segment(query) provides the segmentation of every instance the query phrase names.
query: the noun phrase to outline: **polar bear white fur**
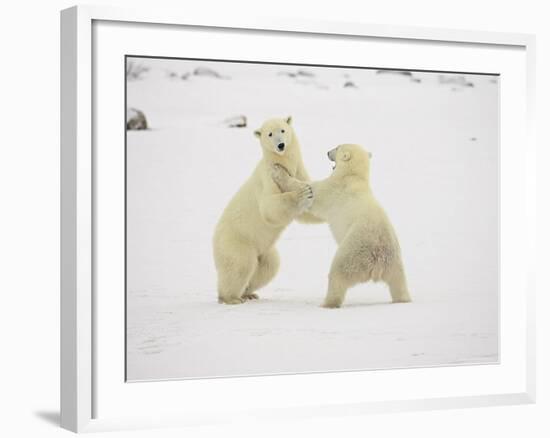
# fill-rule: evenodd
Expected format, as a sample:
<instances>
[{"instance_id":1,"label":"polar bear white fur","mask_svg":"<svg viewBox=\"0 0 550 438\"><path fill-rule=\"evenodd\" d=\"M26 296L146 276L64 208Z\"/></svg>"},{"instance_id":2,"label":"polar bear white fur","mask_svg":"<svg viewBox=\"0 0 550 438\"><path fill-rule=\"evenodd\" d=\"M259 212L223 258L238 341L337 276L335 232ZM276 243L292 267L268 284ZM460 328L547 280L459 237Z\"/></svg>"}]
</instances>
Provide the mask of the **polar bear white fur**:
<instances>
[{"instance_id":1,"label":"polar bear white fur","mask_svg":"<svg viewBox=\"0 0 550 438\"><path fill-rule=\"evenodd\" d=\"M369 281L384 281L389 287L393 302L407 302L411 300L408 290L398 240L387 215L373 195L369 182L370 164L370 154L358 145L346 144L339 146L328 153L329 159L335 163L333 173L325 180L309 183L305 183L287 173L281 165L274 165L272 172L273 178L282 191L297 193L303 191L309 184L312 188L314 199L310 211L316 216L328 222L338 247L330 269L328 290L323 306L330 308L340 307L344 301L347 290L356 284Z\"/></svg>"},{"instance_id":2,"label":"polar bear white fur","mask_svg":"<svg viewBox=\"0 0 550 438\"><path fill-rule=\"evenodd\" d=\"M310 180L303 164L299 142L291 125L291 117L284 119L276 118L268 120L254 133L260 140L263 156L253 173L234 196L225 209L216 227L213 241L214 259L218 277L218 302L229 304L239 304L248 299L258 298L256 291L270 282L279 269L279 256L274 245L285 228L297 217L306 222L321 222L309 214L304 214L305 209L311 205L312 199L311 187L305 186L296 192L282 193L271 177L272 166L277 163L283 166L290 174L301 180Z\"/></svg>"}]
</instances>

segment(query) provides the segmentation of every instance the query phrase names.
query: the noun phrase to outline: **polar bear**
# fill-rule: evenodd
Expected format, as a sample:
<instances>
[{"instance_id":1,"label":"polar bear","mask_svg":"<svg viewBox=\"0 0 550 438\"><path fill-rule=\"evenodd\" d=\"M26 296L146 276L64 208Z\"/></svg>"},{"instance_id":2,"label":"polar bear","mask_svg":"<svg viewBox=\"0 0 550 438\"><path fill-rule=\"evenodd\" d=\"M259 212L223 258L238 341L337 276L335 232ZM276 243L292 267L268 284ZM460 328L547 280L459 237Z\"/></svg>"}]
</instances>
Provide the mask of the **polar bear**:
<instances>
[{"instance_id":1,"label":"polar bear","mask_svg":"<svg viewBox=\"0 0 550 438\"><path fill-rule=\"evenodd\" d=\"M328 290L323 306L329 308L339 308L344 301L347 290L356 284L369 281L384 281L389 287L393 302L407 302L411 301L407 286L398 240L387 215L372 193L369 180L370 166L370 154L359 145L343 144L328 152L328 158L335 163L333 173L325 180L309 183L305 183L289 174L283 166L275 164L272 169L272 177L282 191L292 193L302 193L308 186L312 187L314 198L310 211L316 216L328 222L338 247L330 269Z\"/></svg>"},{"instance_id":2,"label":"polar bear","mask_svg":"<svg viewBox=\"0 0 550 438\"><path fill-rule=\"evenodd\" d=\"M214 260L218 276L218 302L229 304L239 304L248 299L258 299L256 291L270 282L279 269L279 256L274 245L285 228L295 219L310 223L317 223L321 221L305 211L312 203L312 192L310 186L305 186L296 192L282 193L271 177L271 169L274 164L279 163L293 176L301 180L309 180L302 158L299 142L291 124L291 116L285 119L277 118L268 120L253 134L260 139L263 156L252 174L233 197L223 212L215 230L213 241Z\"/></svg>"}]
</instances>

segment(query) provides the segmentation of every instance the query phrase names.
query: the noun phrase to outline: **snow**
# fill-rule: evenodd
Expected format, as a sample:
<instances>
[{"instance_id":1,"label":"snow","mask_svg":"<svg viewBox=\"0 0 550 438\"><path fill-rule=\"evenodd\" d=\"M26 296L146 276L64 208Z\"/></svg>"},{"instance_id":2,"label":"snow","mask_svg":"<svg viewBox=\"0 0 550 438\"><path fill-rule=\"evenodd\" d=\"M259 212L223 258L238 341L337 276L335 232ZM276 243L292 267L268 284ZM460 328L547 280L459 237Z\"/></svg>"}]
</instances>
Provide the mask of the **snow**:
<instances>
[{"instance_id":1,"label":"snow","mask_svg":"<svg viewBox=\"0 0 550 438\"><path fill-rule=\"evenodd\" d=\"M377 74L376 70L302 67L157 59L136 60L150 69L140 79L127 82L127 106L144 111L150 130L127 132L127 377L129 381L208 377L492 363L498 362L499 195L498 176L498 83L494 77L478 75L440 79L440 73ZM327 226L291 224L278 244L282 265L275 280L260 292L260 300L236 306L218 305L211 242L214 227L225 205L254 168L262 153L253 132L268 117L292 115L307 169L314 179L324 178L332 171L325 152L341 142L361 143L373 153L371 179L374 192L387 211L399 236L413 303L391 305L389 293L383 284L362 284L349 291L343 308L335 310L319 308L326 291L327 273L336 248ZM249 125L244 128L228 128L225 120L245 114ZM195 75L194 71L214 71L221 75ZM356 87L343 87L350 80Z\"/></svg>"}]
</instances>

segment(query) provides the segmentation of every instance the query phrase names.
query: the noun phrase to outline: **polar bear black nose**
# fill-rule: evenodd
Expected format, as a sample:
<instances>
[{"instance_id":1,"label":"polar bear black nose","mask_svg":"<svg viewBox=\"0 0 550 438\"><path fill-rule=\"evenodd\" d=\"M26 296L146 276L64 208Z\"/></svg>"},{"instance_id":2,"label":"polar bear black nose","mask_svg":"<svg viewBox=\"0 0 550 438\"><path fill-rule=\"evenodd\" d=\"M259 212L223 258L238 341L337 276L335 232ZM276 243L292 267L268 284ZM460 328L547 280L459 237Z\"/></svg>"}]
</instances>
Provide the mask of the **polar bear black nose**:
<instances>
[{"instance_id":1,"label":"polar bear black nose","mask_svg":"<svg viewBox=\"0 0 550 438\"><path fill-rule=\"evenodd\" d=\"M280 151L283 151L285 147L285 144L283 143L279 143L278 146L277 146Z\"/></svg>"}]
</instances>

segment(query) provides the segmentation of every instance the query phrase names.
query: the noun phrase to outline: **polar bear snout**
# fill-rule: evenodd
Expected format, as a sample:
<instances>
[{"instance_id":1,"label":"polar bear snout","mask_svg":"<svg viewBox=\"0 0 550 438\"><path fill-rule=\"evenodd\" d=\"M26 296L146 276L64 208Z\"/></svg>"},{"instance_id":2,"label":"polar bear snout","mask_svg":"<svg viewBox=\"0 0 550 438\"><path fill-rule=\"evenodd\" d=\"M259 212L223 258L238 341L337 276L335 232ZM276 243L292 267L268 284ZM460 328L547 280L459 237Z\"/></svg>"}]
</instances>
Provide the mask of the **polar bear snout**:
<instances>
[{"instance_id":1,"label":"polar bear snout","mask_svg":"<svg viewBox=\"0 0 550 438\"><path fill-rule=\"evenodd\" d=\"M294 134L289 122L290 119L272 119L265 122L260 129L254 131L254 135L259 138L263 150L268 153L274 153L278 155L283 155L294 149Z\"/></svg>"},{"instance_id":2,"label":"polar bear snout","mask_svg":"<svg viewBox=\"0 0 550 438\"><path fill-rule=\"evenodd\" d=\"M339 147L332 149L331 150L327 152L328 159L333 162L336 161L336 155L338 148Z\"/></svg>"}]
</instances>

